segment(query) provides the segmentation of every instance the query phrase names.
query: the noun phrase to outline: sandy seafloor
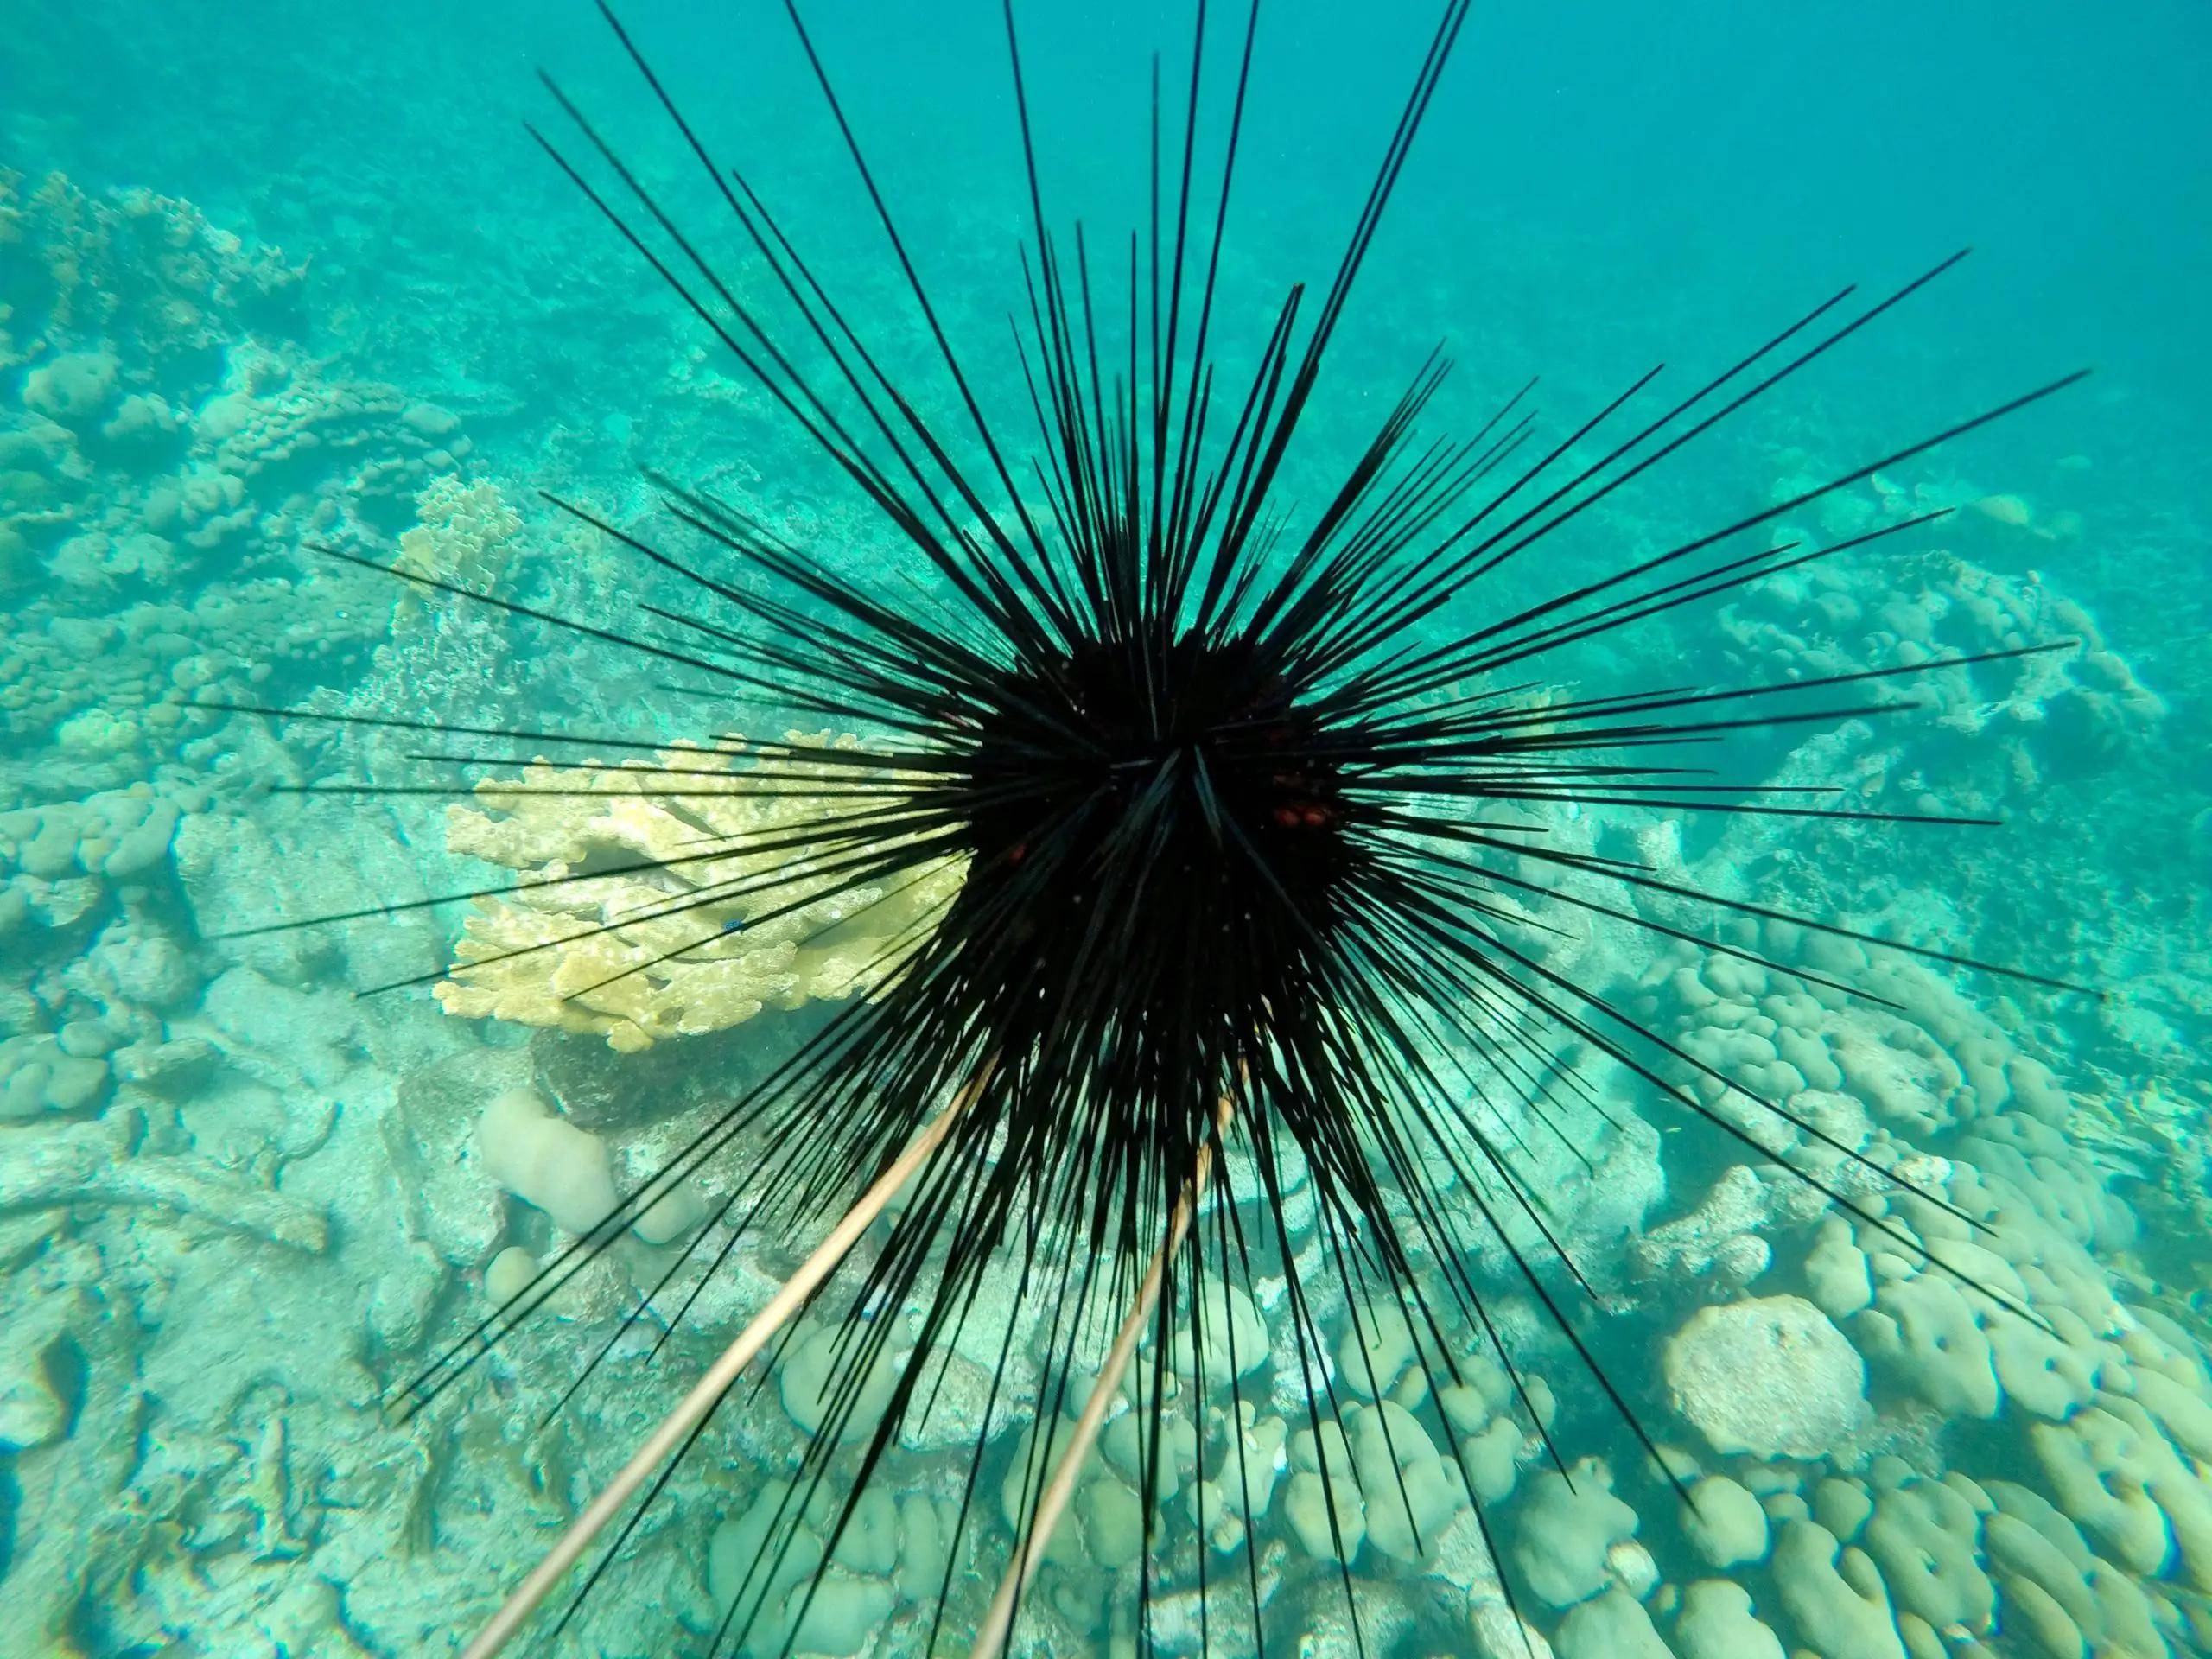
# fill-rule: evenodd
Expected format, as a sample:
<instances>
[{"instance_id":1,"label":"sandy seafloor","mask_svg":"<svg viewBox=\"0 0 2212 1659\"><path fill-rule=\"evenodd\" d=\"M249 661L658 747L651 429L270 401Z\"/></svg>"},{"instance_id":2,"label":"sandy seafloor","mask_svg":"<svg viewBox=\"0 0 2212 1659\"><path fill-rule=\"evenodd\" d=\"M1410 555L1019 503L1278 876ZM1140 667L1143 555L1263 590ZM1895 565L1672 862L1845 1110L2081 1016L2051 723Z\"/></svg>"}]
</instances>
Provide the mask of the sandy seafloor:
<instances>
[{"instance_id":1,"label":"sandy seafloor","mask_svg":"<svg viewBox=\"0 0 2212 1659\"><path fill-rule=\"evenodd\" d=\"M1351 1651L1328 1505L1343 1522L1370 1655L2145 1656L2212 1651L2212 1075L2202 132L2167 129L2206 89L2203 20L2188 7L2088 24L2056 10L1499 12L1473 26L1357 299L1289 492L1309 503L1440 336L1459 365L1428 425L1461 430L1541 369L1547 434L1665 354L1694 375L1840 282L1896 283L1964 238L1984 245L1936 292L1618 499L1498 601L1646 552L2094 361L2099 374L2035 411L1784 522L1815 537L1935 505L1960 510L1878 553L1675 614L1550 668L1564 684L1607 690L1785 678L2054 639L2075 652L1931 678L1924 707L1832 729L1748 734L1726 763L1745 779L1843 781L1859 802L2004 820L1997 830L1675 822L1657 813L1560 820L1572 842L1716 888L2102 988L2072 997L1778 934L1727 936L1861 977L1891 1006L1853 1001L1623 930L1569 929L1555 958L1690 1052L1789 1100L1990 1224L1988 1232L1905 1199L1888 1214L1931 1249L2026 1303L2048 1329L1983 1305L1739 1147L1590 1068L1621 1124L1548 1173L1606 1308L1583 1328L1701 1502L1694 1514L1608 1411L1493 1249L1470 1260L1553 1402L1560 1476L1523 1407L1471 1358L1453 1448L1417 1425L1392 1440L1422 1510L1417 1543L1357 1432L1335 1491L1307 1438L1283 1274L1317 1295L1348 1417L1425 1407L1402 1328L1362 1357L1317 1262L1260 1262L1243 1321L1253 1520L1270 1652ZM810 1016L679 985L572 1029L449 1012L424 988L356 997L451 961L464 908L225 938L258 922L349 911L633 845L606 822L448 830L445 801L289 792L302 785L416 776L419 740L188 710L194 698L492 724L554 721L647 739L746 728L668 693L663 674L570 638L397 584L303 550L306 543L499 587L531 603L602 612L610 594L664 593L551 513L541 489L641 514L646 465L710 480L860 571L903 557L528 147L532 62L556 67L696 207L672 142L579 4L469 12L31 4L0 24L0 1655L421 1656L452 1652L810 1240L750 1244L650 1369L617 1355L608 1385L541 1433L539 1414L668 1247L632 1240L479 1376L405 1427L379 1398L555 1247L594 1192L652 1168L700 1113L759 1073ZM1001 346L1021 229L994 7L822 6L818 22L950 324L1016 396ZM1321 276L1383 130L1423 19L1412 7L1283 9L1255 83L1262 90L1225 269L1232 362L1287 274ZM756 162L891 369L945 393L779 19L639 7L719 141ZM564 1655L704 1653L734 1567L818 1421L823 1350L804 1332L652 1515ZM772 1613L752 1649L917 1652L985 1373L964 1351L797 1630ZM1184 26L1038 8L1031 25L1052 183L1116 227L1139 202L1143 48ZM1128 1650L1136 1580L1127 1436L1085 1475L1018 1645L1051 1654ZM1162 1652L1197 1652L1195 1516L1229 1431L1216 1404L1204 1449L1174 1452L1154 1635ZM1241 1554L1208 1557L1214 1652L1253 1645ZM999 1479L1021 1437L998 1418L974 1533L995 1575L1008 1541ZM1530 1630L1514 1630L1466 1497L1484 1497Z\"/></svg>"}]
</instances>

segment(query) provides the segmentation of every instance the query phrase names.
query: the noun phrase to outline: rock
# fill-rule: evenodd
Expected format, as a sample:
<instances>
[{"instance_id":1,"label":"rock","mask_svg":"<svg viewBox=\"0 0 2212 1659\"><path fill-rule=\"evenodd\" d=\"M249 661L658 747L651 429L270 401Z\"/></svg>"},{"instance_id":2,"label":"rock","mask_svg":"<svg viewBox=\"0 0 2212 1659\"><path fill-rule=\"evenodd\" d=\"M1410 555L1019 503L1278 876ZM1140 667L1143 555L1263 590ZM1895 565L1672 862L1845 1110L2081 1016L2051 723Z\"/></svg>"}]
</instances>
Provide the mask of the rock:
<instances>
[{"instance_id":1,"label":"rock","mask_svg":"<svg viewBox=\"0 0 2212 1659\"><path fill-rule=\"evenodd\" d=\"M329 1247L328 1223L322 1212L217 1167L180 1156L126 1154L120 1135L89 1122L71 1132L42 1134L23 1147L23 1154L0 1160L0 1211L91 1205L147 1208L188 1217L218 1230L248 1236L309 1254L321 1254Z\"/></svg>"},{"instance_id":2,"label":"rock","mask_svg":"<svg viewBox=\"0 0 2212 1659\"><path fill-rule=\"evenodd\" d=\"M505 1203L468 1160L484 1101L517 1085L526 1073L527 1058L514 1050L469 1049L407 1071L397 1078L390 1109L379 1116L376 1127L391 1173L399 1230L406 1236L428 1240L453 1267L471 1267L491 1254L502 1232Z\"/></svg>"},{"instance_id":3,"label":"rock","mask_svg":"<svg viewBox=\"0 0 2212 1659\"><path fill-rule=\"evenodd\" d=\"M1669 1338L1662 1361L1674 1406L1722 1452L1746 1452L1762 1458L1822 1456L1860 1428L1866 1415L1865 1367L1857 1351L1820 1309L1799 1296L1778 1296L1701 1309Z\"/></svg>"},{"instance_id":4,"label":"rock","mask_svg":"<svg viewBox=\"0 0 2212 1659\"><path fill-rule=\"evenodd\" d=\"M74 1299L34 1305L26 1314L11 1321L0 1348L0 1452L15 1452L38 1447L63 1437L70 1414L56 1385L56 1351L70 1342L64 1322L67 1316L80 1312Z\"/></svg>"},{"instance_id":5,"label":"rock","mask_svg":"<svg viewBox=\"0 0 2212 1659\"><path fill-rule=\"evenodd\" d=\"M1554 1650L1546 1637L1514 1612L1500 1592L1478 1593L1469 1603L1469 1621L1471 1651L1485 1659L1554 1659Z\"/></svg>"}]
</instances>

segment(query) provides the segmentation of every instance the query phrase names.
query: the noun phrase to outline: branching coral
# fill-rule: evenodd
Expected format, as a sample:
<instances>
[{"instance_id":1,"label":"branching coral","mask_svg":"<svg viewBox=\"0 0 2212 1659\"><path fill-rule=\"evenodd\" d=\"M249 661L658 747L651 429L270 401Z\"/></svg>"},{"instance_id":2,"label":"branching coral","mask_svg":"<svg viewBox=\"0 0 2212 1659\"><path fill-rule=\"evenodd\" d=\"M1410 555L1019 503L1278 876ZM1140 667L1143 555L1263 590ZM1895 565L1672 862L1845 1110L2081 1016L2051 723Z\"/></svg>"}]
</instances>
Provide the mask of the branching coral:
<instances>
[{"instance_id":1,"label":"branching coral","mask_svg":"<svg viewBox=\"0 0 2212 1659\"><path fill-rule=\"evenodd\" d=\"M735 749L682 748L614 767L531 765L518 779L487 779L476 791L484 809L448 809L449 849L526 873L539 884L479 900L457 946L455 968L435 992L448 1013L603 1034L612 1047L631 1052L671 1037L715 1031L743 1022L767 1006L787 1007L874 989L958 888L965 861L948 857L894 888L843 887L819 859L793 861L793 836L858 809L854 793L764 792L741 781ZM785 766L779 777L825 776Z\"/></svg>"}]
</instances>

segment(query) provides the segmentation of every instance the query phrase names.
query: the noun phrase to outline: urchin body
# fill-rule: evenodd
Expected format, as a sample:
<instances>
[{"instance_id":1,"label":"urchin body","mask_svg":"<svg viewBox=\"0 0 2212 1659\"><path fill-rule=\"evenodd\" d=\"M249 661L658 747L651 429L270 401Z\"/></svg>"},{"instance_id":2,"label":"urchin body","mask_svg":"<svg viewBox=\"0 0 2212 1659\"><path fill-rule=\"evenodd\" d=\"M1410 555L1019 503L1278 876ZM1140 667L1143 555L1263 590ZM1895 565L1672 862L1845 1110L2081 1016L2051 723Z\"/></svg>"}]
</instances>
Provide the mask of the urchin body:
<instances>
[{"instance_id":1,"label":"urchin body","mask_svg":"<svg viewBox=\"0 0 2212 1659\"><path fill-rule=\"evenodd\" d=\"M1342 758L1326 752L1327 728L1298 702L1271 658L1246 639L1210 639L1192 630L1172 640L1084 641L1038 672L1007 675L960 759L972 801L969 874L946 939L958 941L963 962L951 976L976 995L1001 1052L1096 1072L1096 1085L1135 1112L1169 1111L1199 1132L1239 1062L1309 994L1332 948L1339 895L1356 863ZM947 982L925 974L937 996Z\"/></svg>"}]
</instances>

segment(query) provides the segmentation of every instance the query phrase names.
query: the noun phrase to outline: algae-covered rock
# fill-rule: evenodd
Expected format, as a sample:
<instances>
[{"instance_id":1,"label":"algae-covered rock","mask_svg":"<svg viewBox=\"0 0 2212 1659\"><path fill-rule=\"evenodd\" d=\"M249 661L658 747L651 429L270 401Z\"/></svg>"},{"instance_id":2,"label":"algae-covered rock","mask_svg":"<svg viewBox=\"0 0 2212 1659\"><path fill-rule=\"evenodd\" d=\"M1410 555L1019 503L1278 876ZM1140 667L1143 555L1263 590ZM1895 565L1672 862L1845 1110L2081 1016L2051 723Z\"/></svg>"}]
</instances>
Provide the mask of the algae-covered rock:
<instances>
[{"instance_id":1,"label":"algae-covered rock","mask_svg":"<svg viewBox=\"0 0 2212 1659\"><path fill-rule=\"evenodd\" d=\"M473 1047L410 1070L397 1077L389 1109L380 1115L376 1126L401 1230L407 1237L426 1239L448 1262L458 1266L484 1261L500 1236L505 1201L474 1165L472 1153L486 1102L521 1084L527 1071L524 1057L513 1051Z\"/></svg>"},{"instance_id":2,"label":"algae-covered rock","mask_svg":"<svg viewBox=\"0 0 2212 1659\"><path fill-rule=\"evenodd\" d=\"M112 353L83 351L61 353L27 374L21 396L25 408L64 425L87 424L105 408L115 391L119 366Z\"/></svg>"},{"instance_id":3,"label":"algae-covered rock","mask_svg":"<svg viewBox=\"0 0 2212 1659\"><path fill-rule=\"evenodd\" d=\"M70 1411L63 1398L63 1378L76 1350L67 1326L73 1319L83 1319L90 1311L80 1298L70 1296L35 1305L11 1318L0 1338L0 1452L13 1453L30 1451L61 1438L68 1427Z\"/></svg>"},{"instance_id":4,"label":"algae-covered rock","mask_svg":"<svg viewBox=\"0 0 2212 1659\"><path fill-rule=\"evenodd\" d=\"M1484 1659L1555 1659L1554 1650L1547 1637L1516 1611L1501 1591L1477 1594L1470 1599L1468 1611L1470 1651Z\"/></svg>"},{"instance_id":5,"label":"algae-covered rock","mask_svg":"<svg viewBox=\"0 0 2212 1659\"><path fill-rule=\"evenodd\" d=\"M1699 1310L1669 1339L1662 1360L1675 1408L1703 1432L1717 1450L1766 1457L1823 1455L1861 1428L1866 1416L1865 1369L1857 1351L1816 1306L1798 1296L1777 1296Z\"/></svg>"}]
</instances>

